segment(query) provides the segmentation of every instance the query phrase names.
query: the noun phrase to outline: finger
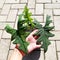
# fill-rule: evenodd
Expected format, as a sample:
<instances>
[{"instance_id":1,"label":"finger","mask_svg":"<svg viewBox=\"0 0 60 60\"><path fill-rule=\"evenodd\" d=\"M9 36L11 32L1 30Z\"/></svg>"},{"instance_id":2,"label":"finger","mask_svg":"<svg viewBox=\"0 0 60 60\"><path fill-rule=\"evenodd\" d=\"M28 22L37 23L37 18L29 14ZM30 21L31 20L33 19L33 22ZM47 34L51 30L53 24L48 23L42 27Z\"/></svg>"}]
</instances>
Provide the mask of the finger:
<instances>
[{"instance_id":1,"label":"finger","mask_svg":"<svg viewBox=\"0 0 60 60\"><path fill-rule=\"evenodd\" d=\"M36 36L33 37L32 35L29 35L26 39L26 41L33 40L34 40L38 37Z\"/></svg>"},{"instance_id":2,"label":"finger","mask_svg":"<svg viewBox=\"0 0 60 60\"><path fill-rule=\"evenodd\" d=\"M35 30L31 33L30 34L30 35L34 35L34 32L35 34L38 30L37 29Z\"/></svg>"},{"instance_id":3,"label":"finger","mask_svg":"<svg viewBox=\"0 0 60 60\"><path fill-rule=\"evenodd\" d=\"M37 29L35 30L31 33L30 34L26 39L26 41L29 41L27 42L32 41L34 40L35 42L35 38L33 36L34 33L38 31ZM32 39L32 40L31 41L31 39Z\"/></svg>"},{"instance_id":4,"label":"finger","mask_svg":"<svg viewBox=\"0 0 60 60\"><path fill-rule=\"evenodd\" d=\"M36 43L36 41L33 36L29 36L31 37L26 38L26 41L32 43Z\"/></svg>"},{"instance_id":5,"label":"finger","mask_svg":"<svg viewBox=\"0 0 60 60\"><path fill-rule=\"evenodd\" d=\"M36 48L40 48L42 46L40 45L36 45Z\"/></svg>"}]
</instances>

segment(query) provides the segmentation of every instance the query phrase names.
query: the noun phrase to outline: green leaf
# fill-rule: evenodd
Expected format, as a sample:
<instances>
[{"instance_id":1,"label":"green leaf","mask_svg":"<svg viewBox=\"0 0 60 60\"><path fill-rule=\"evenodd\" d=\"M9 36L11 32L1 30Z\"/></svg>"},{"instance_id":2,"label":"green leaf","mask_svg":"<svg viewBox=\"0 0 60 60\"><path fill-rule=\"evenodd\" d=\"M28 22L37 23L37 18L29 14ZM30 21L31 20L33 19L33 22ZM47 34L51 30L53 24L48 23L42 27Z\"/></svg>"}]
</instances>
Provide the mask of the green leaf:
<instances>
[{"instance_id":1,"label":"green leaf","mask_svg":"<svg viewBox=\"0 0 60 60\"><path fill-rule=\"evenodd\" d=\"M45 31L46 36L51 37L52 37L54 36L55 35L50 32Z\"/></svg>"},{"instance_id":2,"label":"green leaf","mask_svg":"<svg viewBox=\"0 0 60 60\"><path fill-rule=\"evenodd\" d=\"M13 35L12 33L11 40L11 41L15 39L17 35L16 31Z\"/></svg>"},{"instance_id":3,"label":"green leaf","mask_svg":"<svg viewBox=\"0 0 60 60\"><path fill-rule=\"evenodd\" d=\"M22 44L22 39L18 36L16 36L15 40L12 42L15 44Z\"/></svg>"},{"instance_id":4,"label":"green leaf","mask_svg":"<svg viewBox=\"0 0 60 60\"><path fill-rule=\"evenodd\" d=\"M35 24L35 28L39 29L42 28L42 25L35 19L33 23Z\"/></svg>"},{"instance_id":5,"label":"green leaf","mask_svg":"<svg viewBox=\"0 0 60 60\"><path fill-rule=\"evenodd\" d=\"M39 36L40 36L42 32L42 28L38 30L34 35Z\"/></svg>"},{"instance_id":6,"label":"green leaf","mask_svg":"<svg viewBox=\"0 0 60 60\"><path fill-rule=\"evenodd\" d=\"M44 47L44 52L46 52L48 47L50 44L49 39L48 41L48 36L46 36L45 31L42 31L42 33L38 39L37 38L37 42L43 42L42 47L43 49Z\"/></svg>"},{"instance_id":7,"label":"green leaf","mask_svg":"<svg viewBox=\"0 0 60 60\"><path fill-rule=\"evenodd\" d=\"M52 17L47 15L46 20L45 26L49 26L50 23L52 23L52 20L50 20L50 17Z\"/></svg>"},{"instance_id":8,"label":"green leaf","mask_svg":"<svg viewBox=\"0 0 60 60\"><path fill-rule=\"evenodd\" d=\"M22 19L22 16L24 15L20 14L22 15L19 15L17 26L17 29L20 30L21 25L22 27L22 21L21 23Z\"/></svg>"},{"instance_id":9,"label":"green leaf","mask_svg":"<svg viewBox=\"0 0 60 60\"><path fill-rule=\"evenodd\" d=\"M50 30L54 29L54 26L47 26L43 28L47 31L52 31Z\"/></svg>"},{"instance_id":10,"label":"green leaf","mask_svg":"<svg viewBox=\"0 0 60 60\"><path fill-rule=\"evenodd\" d=\"M15 40L12 42L15 44L19 44L21 45L17 48L23 51L27 54L28 53L27 50L27 46L30 44L28 43L27 42L22 40L21 37L17 36Z\"/></svg>"},{"instance_id":11,"label":"green leaf","mask_svg":"<svg viewBox=\"0 0 60 60\"><path fill-rule=\"evenodd\" d=\"M52 21L50 20L50 16L47 15L46 20L46 22L44 27L42 27L40 23L36 21L37 22L34 22L36 26L34 27L37 27L38 31L34 34L40 37L37 39L37 43L42 42L43 43L41 48L44 48L44 52L46 52L48 48L49 45L51 44L49 40L49 37L53 37L55 35L49 32L55 27L53 26L49 26Z\"/></svg>"},{"instance_id":12,"label":"green leaf","mask_svg":"<svg viewBox=\"0 0 60 60\"><path fill-rule=\"evenodd\" d=\"M12 28L8 25L5 27L6 32L11 33L9 34L13 34L17 31L16 30Z\"/></svg>"}]
</instances>

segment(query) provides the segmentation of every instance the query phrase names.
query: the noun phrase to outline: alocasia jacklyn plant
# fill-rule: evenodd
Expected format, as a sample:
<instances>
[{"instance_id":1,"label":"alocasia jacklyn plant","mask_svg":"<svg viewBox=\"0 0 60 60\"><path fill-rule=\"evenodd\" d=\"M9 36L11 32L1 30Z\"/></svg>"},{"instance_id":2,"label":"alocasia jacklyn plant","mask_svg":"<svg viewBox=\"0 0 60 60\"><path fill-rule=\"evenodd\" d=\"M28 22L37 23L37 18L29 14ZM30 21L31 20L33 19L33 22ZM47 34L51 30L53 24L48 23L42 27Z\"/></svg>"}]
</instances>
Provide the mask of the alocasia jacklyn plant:
<instances>
[{"instance_id":1,"label":"alocasia jacklyn plant","mask_svg":"<svg viewBox=\"0 0 60 60\"><path fill-rule=\"evenodd\" d=\"M49 37L53 37L55 35L50 32L54 27L55 26L50 26L50 23L53 21L50 20L50 16L47 15L46 20L45 26L43 26L35 19L31 18L32 14L33 13L29 12L29 10L26 5L23 11L21 15L20 13L17 24L17 30L12 28L8 25L5 27L5 30L9 33L11 34L11 41L13 41L13 44L19 44L21 45L17 48L19 49L23 51L23 52L27 54L27 47L29 44L29 43L25 41L27 40L25 40L28 35L33 31L31 30L38 29L38 31L33 35L39 36L38 40L37 38L37 43L43 42L41 43L43 43L41 48L44 48L44 52L46 52L48 48L48 47L50 44Z\"/></svg>"}]
</instances>

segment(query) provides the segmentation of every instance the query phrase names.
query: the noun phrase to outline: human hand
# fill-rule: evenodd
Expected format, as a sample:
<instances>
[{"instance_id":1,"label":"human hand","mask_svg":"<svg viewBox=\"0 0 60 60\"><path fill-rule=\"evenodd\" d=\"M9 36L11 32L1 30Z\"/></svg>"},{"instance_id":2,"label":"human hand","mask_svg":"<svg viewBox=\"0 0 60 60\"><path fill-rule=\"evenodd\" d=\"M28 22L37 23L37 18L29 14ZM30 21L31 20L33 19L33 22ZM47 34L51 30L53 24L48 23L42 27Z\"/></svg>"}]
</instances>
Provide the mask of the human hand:
<instances>
[{"instance_id":1,"label":"human hand","mask_svg":"<svg viewBox=\"0 0 60 60\"><path fill-rule=\"evenodd\" d=\"M27 47L28 53L29 53L34 50L34 49L42 47L40 46L42 45L38 45L36 44L38 36L33 36L34 34L35 33L39 30L34 30L34 31L30 33L28 37L26 39L27 42L29 42L29 45ZM23 54L21 55L25 55L24 52L23 53L20 49L19 51ZM17 43L16 48L19 48L17 47L21 45L18 44Z\"/></svg>"},{"instance_id":2,"label":"human hand","mask_svg":"<svg viewBox=\"0 0 60 60\"><path fill-rule=\"evenodd\" d=\"M38 45L36 44L37 40L35 39L39 38L37 36L33 36L34 34L35 33L39 30L34 30L33 32L29 34L29 35L26 39L26 41L30 43L27 48L28 49L28 53L29 53L35 49L38 48L42 47L40 46L42 45Z\"/></svg>"}]
</instances>

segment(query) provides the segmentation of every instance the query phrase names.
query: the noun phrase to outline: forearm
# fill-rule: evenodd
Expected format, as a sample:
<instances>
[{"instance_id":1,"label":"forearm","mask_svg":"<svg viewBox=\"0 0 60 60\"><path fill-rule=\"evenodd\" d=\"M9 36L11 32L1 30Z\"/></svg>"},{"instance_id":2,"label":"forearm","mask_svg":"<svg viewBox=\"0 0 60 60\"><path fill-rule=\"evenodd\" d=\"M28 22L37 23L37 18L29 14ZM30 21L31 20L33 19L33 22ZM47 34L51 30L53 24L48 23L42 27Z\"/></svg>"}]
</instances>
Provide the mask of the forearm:
<instances>
[{"instance_id":1,"label":"forearm","mask_svg":"<svg viewBox=\"0 0 60 60\"><path fill-rule=\"evenodd\" d=\"M22 60L23 56L22 55L18 50L18 49L15 48L10 58L10 60Z\"/></svg>"}]
</instances>

